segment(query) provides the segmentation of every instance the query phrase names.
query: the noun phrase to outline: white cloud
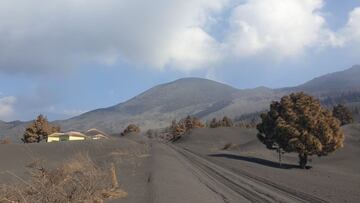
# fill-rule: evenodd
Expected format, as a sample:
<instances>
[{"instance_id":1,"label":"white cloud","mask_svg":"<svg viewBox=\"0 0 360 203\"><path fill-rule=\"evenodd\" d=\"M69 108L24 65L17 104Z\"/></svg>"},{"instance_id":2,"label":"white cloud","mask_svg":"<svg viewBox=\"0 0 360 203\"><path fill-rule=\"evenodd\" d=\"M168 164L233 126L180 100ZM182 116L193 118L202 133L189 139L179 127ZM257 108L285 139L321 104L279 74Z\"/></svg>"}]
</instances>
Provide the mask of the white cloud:
<instances>
[{"instance_id":1,"label":"white cloud","mask_svg":"<svg viewBox=\"0 0 360 203\"><path fill-rule=\"evenodd\" d=\"M134 64L143 64L147 67L160 69L167 68L174 68L184 71L189 71L202 68L212 68L229 57L240 57L256 56L269 53L278 58L294 57L304 52L307 48L326 45L332 45L341 46L355 40L359 41L360 35L359 27L360 9L355 9L351 12L348 24L338 33L330 31L326 26L326 21L321 12L325 0L158 0L148 1L126 0L108 0L104 1L94 0L1 0L0 5L0 71L11 72L39 72L63 69L69 69L86 64L99 63L106 65L115 65L119 60ZM231 13L230 18L220 14L225 11ZM226 26L212 26L220 22ZM213 31L213 27L225 29ZM217 40L213 34L220 35ZM228 30L227 24L231 25Z\"/></svg>"},{"instance_id":2,"label":"white cloud","mask_svg":"<svg viewBox=\"0 0 360 203\"><path fill-rule=\"evenodd\" d=\"M179 33L174 41L174 44L170 45L169 54L169 63L173 63L176 66L188 71L215 63L221 59L220 48L219 44L210 36L205 32L201 29L197 27L189 28L185 30L184 29L184 33Z\"/></svg>"},{"instance_id":3,"label":"white cloud","mask_svg":"<svg viewBox=\"0 0 360 203\"><path fill-rule=\"evenodd\" d=\"M327 32L325 25L325 20L319 12L323 5L323 0L248 0L246 3L238 5L234 10L230 19L231 31L228 36L227 42L234 53L238 56L249 56L267 52L281 57L294 56L302 53L305 48L316 45L319 41L321 36Z\"/></svg>"},{"instance_id":4,"label":"white cloud","mask_svg":"<svg viewBox=\"0 0 360 203\"><path fill-rule=\"evenodd\" d=\"M347 23L339 32L335 33L333 33L330 43L331 45L340 47L345 46L353 42L355 42L359 43L360 41L360 7L357 7L352 10L349 14L349 18Z\"/></svg>"},{"instance_id":5,"label":"white cloud","mask_svg":"<svg viewBox=\"0 0 360 203\"><path fill-rule=\"evenodd\" d=\"M6 96L8 97L4 97L0 98L0 120L6 120L6 121L10 120L14 118L14 104L15 104L17 100L16 97L10 96Z\"/></svg>"},{"instance_id":6,"label":"white cloud","mask_svg":"<svg viewBox=\"0 0 360 203\"><path fill-rule=\"evenodd\" d=\"M349 20L345 29L346 29L348 33L347 34L349 38L355 41L360 42L360 7L358 7L354 9L350 14Z\"/></svg>"},{"instance_id":7,"label":"white cloud","mask_svg":"<svg viewBox=\"0 0 360 203\"><path fill-rule=\"evenodd\" d=\"M186 70L206 65L209 58L218 59L215 41L204 29L210 21L212 14L220 11L226 4L228 0L156 0L152 1L116 0L99 1L95 0L35 0L31 1L23 0L1 0L0 5L0 66L2 71L27 72L48 70L52 68L70 68L92 60L110 65L119 60L127 61L131 63L141 63L151 67L162 68L170 63L177 68Z\"/></svg>"}]
</instances>

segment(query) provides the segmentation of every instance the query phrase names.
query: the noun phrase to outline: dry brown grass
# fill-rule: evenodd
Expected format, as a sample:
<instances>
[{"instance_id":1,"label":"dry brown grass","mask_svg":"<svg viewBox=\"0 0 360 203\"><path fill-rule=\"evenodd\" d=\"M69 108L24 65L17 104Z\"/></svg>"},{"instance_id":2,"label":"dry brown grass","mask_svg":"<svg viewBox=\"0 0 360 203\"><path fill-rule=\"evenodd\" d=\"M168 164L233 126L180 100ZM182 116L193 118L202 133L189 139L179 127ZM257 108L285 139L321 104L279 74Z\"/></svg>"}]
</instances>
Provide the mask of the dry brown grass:
<instances>
[{"instance_id":1,"label":"dry brown grass","mask_svg":"<svg viewBox=\"0 0 360 203\"><path fill-rule=\"evenodd\" d=\"M5 138L1 140L0 139L0 144L11 144L11 140L9 138Z\"/></svg>"},{"instance_id":2,"label":"dry brown grass","mask_svg":"<svg viewBox=\"0 0 360 203\"><path fill-rule=\"evenodd\" d=\"M41 162L35 162L28 165L29 168L30 180L24 180L8 171L8 173L18 179L20 183L9 185L0 185L0 203L7 203L14 202L21 203L27 203L38 202L42 203L53 202L88 202L86 203L95 202L102 202L107 199L116 198L123 198L127 196L127 193L120 189L118 182L114 163L107 169L98 167L87 155L77 155L74 159L70 160L59 167L54 169L46 169Z\"/></svg>"}]
</instances>

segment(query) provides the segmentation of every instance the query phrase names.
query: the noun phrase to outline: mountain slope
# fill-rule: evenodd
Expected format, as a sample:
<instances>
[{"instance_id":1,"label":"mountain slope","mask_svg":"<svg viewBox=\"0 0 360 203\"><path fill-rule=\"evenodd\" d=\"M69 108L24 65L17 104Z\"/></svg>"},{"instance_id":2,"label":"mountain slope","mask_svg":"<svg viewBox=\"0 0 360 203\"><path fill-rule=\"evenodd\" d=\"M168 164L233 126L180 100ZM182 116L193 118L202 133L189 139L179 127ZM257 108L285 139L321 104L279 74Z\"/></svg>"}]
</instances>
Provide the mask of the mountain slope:
<instances>
[{"instance_id":1,"label":"mountain slope","mask_svg":"<svg viewBox=\"0 0 360 203\"><path fill-rule=\"evenodd\" d=\"M154 87L143 93L133 98L128 101L111 107L92 111L65 121L57 122L66 129L86 130L87 128L94 127L113 133L119 133L128 123L136 123L140 125L144 128L161 127L167 126L173 119L204 111L222 102L221 109L231 102L239 91L236 89L227 85L206 79L194 78L185 78Z\"/></svg>"},{"instance_id":2,"label":"mountain slope","mask_svg":"<svg viewBox=\"0 0 360 203\"><path fill-rule=\"evenodd\" d=\"M133 123L138 124L144 130L151 128L160 128L168 126L173 119L179 119L189 115L194 115L204 120L209 120L214 117L230 116L231 118L255 116L260 112L266 110L272 100L277 100L282 96L291 92L304 91L317 97L325 104L329 106L339 103L344 103L352 107L360 107L360 66L353 66L352 68L342 71L325 75L312 80L296 87L273 89L262 87L251 89L240 90L230 86L217 82L205 79L197 78L187 78L181 79L168 83L156 86L125 102L107 108L97 109L67 120L53 122L62 127L63 130L76 130L83 131L93 128L97 128L108 133L120 133L128 124ZM25 124L20 122L10 123L4 122L0 124L0 136L13 135L20 136Z\"/></svg>"},{"instance_id":3,"label":"mountain slope","mask_svg":"<svg viewBox=\"0 0 360 203\"><path fill-rule=\"evenodd\" d=\"M342 71L325 75L314 79L297 87L278 89L274 90L265 87L261 87L253 89L240 90L221 83L209 80L197 78L185 78L161 85L156 86L126 102L108 108L96 110L68 120L59 123L66 129L70 129L85 130L89 128L94 127L113 133L119 133L128 123L135 123L139 125L144 129L151 128L155 128L168 126L173 119L179 119L188 115L194 115L207 121L213 117L221 117L226 115L235 118L243 115L254 114L263 111L268 108L270 101L278 99L289 92L304 91L318 97L325 103L331 105L338 103L346 103L353 104L360 102L360 98L355 96L360 93L360 66L356 65L349 69Z\"/></svg>"},{"instance_id":4,"label":"mountain slope","mask_svg":"<svg viewBox=\"0 0 360 203\"><path fill-rule=\"evenodd\" d=\"M305 83L294 88L290 88L290 89L299 90L317 93L324 92L346 91L350 91L359 90L360 88L360 65L355 65L349 69L347 69L342 71L331 73L315 78Z\"/></svg>"},{"instance_id":5,"label":"mountain slope","mask_svg":"<svg viewBox=\"0 0 360 203\"><path fill-rule=\"evenodd\" d=\"M209 103L216 102L222 100L231 100L233 96L238 90L227 85L205 79L195 78L184 78L165 84L154 87L149 90L130 100L124 104L120 104L113 107L113 109L128 113L134 115L160 107L159 111L164 113L178 110L194 104Z\"/></svg>"},{"instance_id":6,"label":"mountain slope","mask_svg":"<svg viewBox=\"0 0 360 203\"><path fill-rule=\"evenodd\" d=\"M26 122L16 121L8 122L0 121L0 139L10 139L13 141L20 142L21 140L21 136L29 123L30 122Z\"/></svg>"}]
</instances>

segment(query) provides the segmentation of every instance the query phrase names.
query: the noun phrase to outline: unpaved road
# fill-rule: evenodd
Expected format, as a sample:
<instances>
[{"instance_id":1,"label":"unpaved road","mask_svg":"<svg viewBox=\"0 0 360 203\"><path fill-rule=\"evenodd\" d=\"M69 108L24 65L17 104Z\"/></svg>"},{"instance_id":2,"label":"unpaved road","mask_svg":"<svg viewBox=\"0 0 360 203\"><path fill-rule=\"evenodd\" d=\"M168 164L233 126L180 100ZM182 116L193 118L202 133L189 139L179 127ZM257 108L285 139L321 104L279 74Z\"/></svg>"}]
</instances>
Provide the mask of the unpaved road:
<instances>
[{"instance_id":1,"label":"unpaved road","mask_svg":"<svg viewBox=\"0 0 360 203\"><path fill-rule=\"evenodd\" d=\"M140 137L132 137L131 140L124 138L98 142L73 142L48 144L44 143L29 145L15 144L0 146L0 183L12 182L14 178L1 171L9 171L23 178L29 178L24 168L31 160L44 160L50 167L58 165L79 153L85 153L101 166L105 166L110 163L115 163L120 185L129 194L125 199L106 201L111 202L161 203L166 202L176 203L193 202L198 203L267 202L358 202L358 175L344 176L339 172L324 172L324 166L319 166L314 169L306 171L295 169L279 169L241 160L213 156L208 151L203 152L195 147L199 146L207 150L211 148L202 142L194 145L184 144L166 144ZM306 190L300 184L304 185L311 189ZM336 188L339 192L333 192ZM246 152L235 152L239 154Z\"/></svg>"},{"instance_id":2,"label":"unpaved road","mask_svg":"<svg viewBox=\"0 0 360 203\"><path fill-rule=\"evenodd\" d=\"M184 148L170 144L153 143L153 153L154 163L158 169L153 171L155 173L153 189L158 192L151 197L152 202L244 202L326 202L320 198L291 189L260 178L252 176L246 173L235 173L204 158ZM162 170L161 165L174 168L166 168L166 170ZM160 156L166 156L167 153L167 160Z\"/></svg>"}]
</instances>

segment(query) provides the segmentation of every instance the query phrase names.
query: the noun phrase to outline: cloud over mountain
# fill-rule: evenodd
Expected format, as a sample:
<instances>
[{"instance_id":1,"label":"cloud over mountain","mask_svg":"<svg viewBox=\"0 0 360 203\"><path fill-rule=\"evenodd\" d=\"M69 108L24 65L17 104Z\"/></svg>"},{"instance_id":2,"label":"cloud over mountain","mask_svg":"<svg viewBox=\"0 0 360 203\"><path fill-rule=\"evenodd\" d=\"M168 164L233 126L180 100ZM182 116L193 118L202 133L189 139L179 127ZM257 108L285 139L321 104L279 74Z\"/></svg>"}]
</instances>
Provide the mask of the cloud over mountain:
<instances>
[{"instance_id":1,"label":"cloud over mountain","mask_svg":"<svg viewBox=\"0 0 360 203\"><path fill-rule=\"evenodd\" d=\"M323 5L323 0L308 0L304 1L294 0L250 0L243 4L239 4L234 10L230 22L233 31L229 33L228 43L232 48L236 55L243 56L258 54L259 53L269 51L281 56L293 56L302 52L305 48L313 46L319 42L320 38L326 30L325 24L325 20L320 11Z\"/></svg>"},{"instance_id":2,"label":"cloud over mountain","mask_svg":"<svg viewBox=\"0 0 360 203\"><path fill-rule=\"evenodd\" d=\"M360 43L360 7L357 7L350 12L348 21L345 27L338 33L337 40L338 44L337 45L343 46L352 42L356 42Z\"/></svg>"},{"instance_id":3,"label":"cloud over mountain","mask_svg":"<svg viewBox=\"0 0 360 203\"><path fill-rule=\"evenodd\" d=\"M332 44L343 45L352 41L359 41L359 8L352 11L349 17L349 21L339 33L330 31L326 25L326 19L322 13L324 0L248 0L244 1L230 0L167 0L141 1L125 0L121 1L113 0L102 1L94 0L56 0L52 1L40 0L27 1L23 0L2 0L0 4L0 69L4 72L39 72L63 69L69 69L86 64L97 63L105 65L113 65L120 61L132 64L139 64L149 68L161 69L169 68L187 71L204 68L212 68L228 57L244 57L268 53L274 54L278 57L292 57L304 52L307 48L319 46L319 44ZM228 26L215 26L220 23Z\"/></svg>"}]
</instances>

